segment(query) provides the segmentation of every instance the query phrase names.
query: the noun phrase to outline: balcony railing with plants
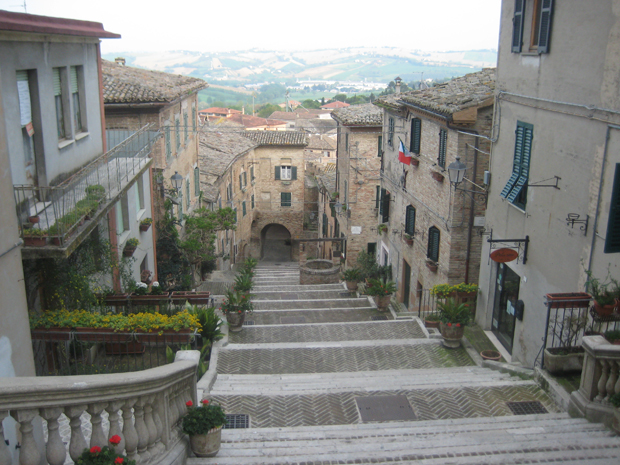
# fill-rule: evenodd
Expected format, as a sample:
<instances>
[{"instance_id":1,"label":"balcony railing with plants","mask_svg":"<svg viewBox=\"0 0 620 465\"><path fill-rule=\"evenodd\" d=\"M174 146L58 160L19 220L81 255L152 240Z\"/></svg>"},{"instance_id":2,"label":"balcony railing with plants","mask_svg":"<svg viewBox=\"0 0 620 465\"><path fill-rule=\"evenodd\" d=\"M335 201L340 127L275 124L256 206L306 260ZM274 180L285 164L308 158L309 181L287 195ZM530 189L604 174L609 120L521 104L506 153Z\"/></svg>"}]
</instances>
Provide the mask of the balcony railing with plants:
<instances>
[{"instance_id":1,"label":"balcony railing with plants","mask_svg":"<svg viewBox=\"0 0 620 465\"><path fill-rule=\"evenodd\" d=\"M48 237L51 245L65 246L71 235L86 221L99 215L102 206L115 198L122 190L149 162L148 156L154 143L160 136L159 132L151 130L151 126L146 126L141 129L125 138L108 151L56 186L14 185L14 191L17 213L21 234L26 246L41 246L48 245ZM117 140L108 133L108 140Z\"/></svg>"},{"instance_id":2,"label":"balcony railing with plants","mask_svg":"<svg viewBox=\"0 0 620 465\"><path fill-rule=\"evenodd\" d=\"M3 435L2 422L8 415L17 421L21 435L19 452L21 465L39 465L44 460L52 465L63 465L69 456L75 463L86 448L114 445L115 452L126 454L128 459L146 465L153 463L184 463L187 455L186 439L180 428L180 420L186 410L185 404L189 399L196 404L196 372L199 356L197 351L178 352L174 363L136 373L109 374L82 376L77 381L75 377L25 377L5 378L0 389L0 464L12 464L12 457ZM39 450L33 431L36 423L43 419L46 426L45 449L43 453Z\"/></svg>"}]
</instances>

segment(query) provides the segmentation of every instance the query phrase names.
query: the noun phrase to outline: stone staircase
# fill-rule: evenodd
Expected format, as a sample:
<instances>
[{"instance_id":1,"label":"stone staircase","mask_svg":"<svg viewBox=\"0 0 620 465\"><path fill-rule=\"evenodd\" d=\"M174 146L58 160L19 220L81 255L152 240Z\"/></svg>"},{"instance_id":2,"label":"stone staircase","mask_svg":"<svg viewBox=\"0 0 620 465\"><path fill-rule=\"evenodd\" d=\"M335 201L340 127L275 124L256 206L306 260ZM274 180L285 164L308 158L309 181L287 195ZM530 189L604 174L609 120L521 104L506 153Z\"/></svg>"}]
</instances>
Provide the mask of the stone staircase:
<instances>
[{"instance_id":1,"label":"stone staircase","mask_svg":"<svg viewBox=\"0 0 620 465\"><path fill-rule=\"evenodd\" d=\"M416 319L392 319L392 315L379 313L369 300L347 293L344 285L298 286L299 274L296 265L260 263L255 279L255 312L247 317L252 322L239 333L230 333L227 345L213 349L212 364L217 366L217 378L205 396L222 405L228 414L248 416L249 428L222 430L222 448L216 458L208 459L188 458L188 464L326 464L343 463L506 464L554 462L566 464L620 464L620 440L602 425L571 418L561 412L533 380L519 378L478 366L474 355L462 349L446 350L438 339L433 339Z\"/></svg>"}]
</instances>

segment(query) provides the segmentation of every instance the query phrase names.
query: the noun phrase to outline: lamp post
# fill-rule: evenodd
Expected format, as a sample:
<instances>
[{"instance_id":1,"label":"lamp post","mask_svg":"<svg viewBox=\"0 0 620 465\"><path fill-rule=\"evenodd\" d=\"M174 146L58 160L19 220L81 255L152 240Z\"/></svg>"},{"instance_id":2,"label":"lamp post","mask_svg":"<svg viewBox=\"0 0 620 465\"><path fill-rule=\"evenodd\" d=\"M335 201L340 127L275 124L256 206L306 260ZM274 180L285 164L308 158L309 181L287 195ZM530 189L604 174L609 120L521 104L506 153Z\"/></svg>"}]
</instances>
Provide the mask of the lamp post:
<instances>
[{"instance_id":1,"label":"lamp post","mask_svg":"<svg viewBox=\"0 0 620 465\"><path fill-rule=\"evenodd\" d=\"M183 181L183 177L177 173L179 172L177 171L176 170L174 175L172 175L170 179L173 187L177 192L181 189Z\"/></svg>"},{"instance_id":2,"label":"lamp post","mask_svg":"<svg viewBox=\"0 0 620 465\"><path fill-rule=\"evenodd\" d=\"M466 169L466 165L460 161L460 157L458 155L455 162L451 163L448 167L448 172L450 183L455 186L455 190L458 185L463 181L465 175Z\"/></svg>"}]
</instances>

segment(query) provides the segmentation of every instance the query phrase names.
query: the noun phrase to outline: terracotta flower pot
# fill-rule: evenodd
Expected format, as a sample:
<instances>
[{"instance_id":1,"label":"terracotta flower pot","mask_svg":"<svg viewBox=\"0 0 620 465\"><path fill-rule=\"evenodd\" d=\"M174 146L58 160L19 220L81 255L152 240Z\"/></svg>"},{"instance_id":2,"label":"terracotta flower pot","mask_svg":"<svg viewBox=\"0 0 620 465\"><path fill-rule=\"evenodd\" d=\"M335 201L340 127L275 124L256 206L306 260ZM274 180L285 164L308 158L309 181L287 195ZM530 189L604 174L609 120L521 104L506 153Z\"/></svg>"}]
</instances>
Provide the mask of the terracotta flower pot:
<instances>
[{"instance_id":1,"label":"terracotta flower pot","mask_svg":"<svg viewBox=\"0 0 620 465\"><path fill-rule=\"evenodd\" d=\"M444 177L441 173L434 171L432 171L431 174L432 177L437 181L442 183L444 179Z\"/></svg>"},{"instance_id":2,"label":"terracotta flower pot","mask_svg":"<svg viewBox=\"0 0 620 465\"><path fill-rule=\"evenodd\" d=\"M47 236L27 236L23 238L24 242L24 246L41 247L45 246L47 242Z\"/></svg>"},{"instance_id":3,"label":"terracotta flower pot","mask_svg":"<svg viewBox=\"0 0 620 465\"><path fill-rule=\"evenodd\" d=\"M391 295L387 295L379 296L375 296L374 298L377 305L378 310L381 311L387 311L390 304L391 299Z\"/></svg>"},{"instance_id":4,"label":"terracotta flower pot","mask_svg":"<svg viewBox=\"0 0 620 465\"><path fill-rule=\"evenodd\" d=\"M245 312L227 312L226 315L227 323L228 321L229 330L233 332L237 332L241 331L243 327L243 323L245 319Z\"/></svg>"},{"instance_id":5,"label":"terracotta flower pot","mask_svg":"<svg viewBox=\"0 0 620 465\"><path fill-rule=\"evenodd\" d=\"M221 445L221 432L222 426L214 428L205 434L190 435L190 446L193 453L198 457L213 457L218 453Z\"/></svg>"},{"instance_id":6,"label":"terracotta flower pot","mask_svg":"<svg viewBox=\"0 0 620 465\"><path fill-rule=\"evenodd\" d=\"M71 339L72 328L63 327L52 327L48 328L36 328L31 331L31 338L36 340L59 341L67 341Z\"/></svg>"},{"instance_id":7,"label":"terracotta flower pot","mask_svg":"<svg viewBox=\"0 0 620 465\"><path fill-rule=\"evenodd\" d=\"M439 328L440 323L439 321L429 320L424 320L425 327L428 328Z\"/></svg>"},{"instance_id":8,"label":"terracotta flower pot","mask_svg":"<svg viewBox=\"0 0 620 465\"><path fill-rule=\"evenodd\" d=\"M479 353L484 360L499 361L501 360L501 353L497 351L493 350L484 350Z\"/></svg>"},{"instance_id":9,"label":"terracotta flower pot","mask_svg":"<svg viewBox=\"0 0 620 465\"><path fill-rule=\"evenodd\" d=\"M460 347L461 341L464 334L464 326L455 324L440 322L440 332L443 338L443 343L445 347L450 348L456 348Z\"/></svg>"},{"instance_id":10,"label":"terracotta flower pot","mask_svg":"<svg viewBox=\"0 0 620 465\"><path fill-rule=\"evenodd\" d=\"M141 232L146 232L151 226L151 224L140 224L139 228Z\"/></svg>"},{"instance_id":11,"label":"terracotta flower pot","mask_svg":"<svg viewBox=\"0 0 620 465\"><path fill-rule=\"evenodd\" d=\"M351 292L352 292L356 291L358 286L358 282L356 281L346 281L346 285L348 290Z\"/></svg>"},{"instance_id":12,"label":"terracotta flower pot","mask_svg":"<svg viewBox=\"0 0 620 465\"><path fill-rule=\"evenodd\" d=\"M550 308L585 308L589 307L592 297L590 294L583 292L576 292L572 293L554 293L546 294L547 301L550 302Z\"/></svg>"},{"instance_id":13,"label":"terracotta flower pot","mask_svg":"<svg viewBox=\"0 0 620 465\"><path fill-rule=\"evenodd\" d=\"M605 305L601 305L596 301L594 301L594 307L599 316L604 317L612 315L614 311L618 304L618 300L616 298L616 301L612 304Z\"/></svg>"}]
</instances>

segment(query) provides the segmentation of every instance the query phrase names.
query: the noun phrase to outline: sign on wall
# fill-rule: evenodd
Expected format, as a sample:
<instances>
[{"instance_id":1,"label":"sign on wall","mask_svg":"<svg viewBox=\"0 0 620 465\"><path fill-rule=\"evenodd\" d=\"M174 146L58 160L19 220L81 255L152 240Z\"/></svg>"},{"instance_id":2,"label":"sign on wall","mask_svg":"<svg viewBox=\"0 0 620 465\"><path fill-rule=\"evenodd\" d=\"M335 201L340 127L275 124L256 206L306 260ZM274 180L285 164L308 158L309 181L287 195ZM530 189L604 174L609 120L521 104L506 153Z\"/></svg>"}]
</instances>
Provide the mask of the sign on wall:
<instances>
[{"instance_id":1,"label":"sign on wall","mask_svg":"<svg viewBox=\"0 0 620 465\"><path fill-rule=\"evenodd\" d=\"M502 248L494 250L490 255L490 258L494 261L500 263L505 263L510 262L518 258L518 251L508 248Z\"/></svg>"}]
</instances>

